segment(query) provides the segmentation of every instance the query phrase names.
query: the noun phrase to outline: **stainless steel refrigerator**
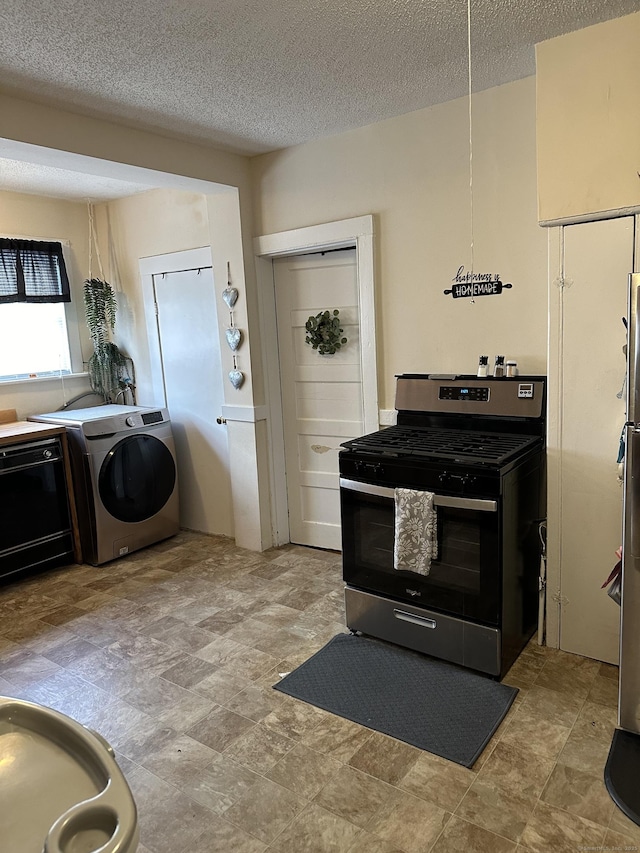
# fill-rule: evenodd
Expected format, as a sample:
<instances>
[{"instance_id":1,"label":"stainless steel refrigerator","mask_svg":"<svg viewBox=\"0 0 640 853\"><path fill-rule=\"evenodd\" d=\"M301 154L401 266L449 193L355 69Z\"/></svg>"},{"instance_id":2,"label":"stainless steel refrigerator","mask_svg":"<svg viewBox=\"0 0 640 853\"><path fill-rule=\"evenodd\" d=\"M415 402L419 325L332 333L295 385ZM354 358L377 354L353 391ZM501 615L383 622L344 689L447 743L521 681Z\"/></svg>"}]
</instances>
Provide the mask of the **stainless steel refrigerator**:
<instances>
[{"instance_id":1,"label":"stainless steel refrigerator","mask_svg":"<svg viewBox=\"0 0 640 853\"><path fill-rule=\"evenodd\" d=\"M605 782L612 798L631 820L640 825L640 556L640 327L640 272L629 275L627 358L627 420L624 432L625 453L624 460L624 502L622 552L622 573L618 728L614 735L605 771Z\"/></svg>"}]
</instances>

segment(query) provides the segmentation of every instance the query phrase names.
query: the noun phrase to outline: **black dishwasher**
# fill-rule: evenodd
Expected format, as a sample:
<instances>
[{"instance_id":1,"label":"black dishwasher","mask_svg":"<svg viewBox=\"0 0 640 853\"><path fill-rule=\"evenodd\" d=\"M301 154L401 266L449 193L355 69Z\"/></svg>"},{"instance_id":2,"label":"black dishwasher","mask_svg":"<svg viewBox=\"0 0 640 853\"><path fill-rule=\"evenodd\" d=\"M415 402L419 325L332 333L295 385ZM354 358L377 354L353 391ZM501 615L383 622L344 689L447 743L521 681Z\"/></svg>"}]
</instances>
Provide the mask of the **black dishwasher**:
<instances>
[{"instance_id":1,"label":"black dishwasher","mask_svg":"<svg viewBox=\"0 0 640 853\"><path fill-rule=\"evenodd\" d=\"M40 440L0 447L0 580L17 572L34 569L42 569L74 562L73 539L71 525L68 494L65 477L63 451L60 438L54 437Z\"/></svg>"}]
</instances>

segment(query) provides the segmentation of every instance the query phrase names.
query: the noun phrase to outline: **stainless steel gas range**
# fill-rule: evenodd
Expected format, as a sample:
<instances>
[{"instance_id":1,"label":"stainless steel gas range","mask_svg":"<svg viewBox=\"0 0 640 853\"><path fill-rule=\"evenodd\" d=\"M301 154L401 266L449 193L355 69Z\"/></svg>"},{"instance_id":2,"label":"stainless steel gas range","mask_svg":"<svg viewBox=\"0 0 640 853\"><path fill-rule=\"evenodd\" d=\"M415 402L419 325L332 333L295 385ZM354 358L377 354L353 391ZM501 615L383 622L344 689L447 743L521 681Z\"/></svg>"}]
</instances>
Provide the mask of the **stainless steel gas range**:
<instances>
[{"instance_id":1,"label":"stainless steel gas range","mask_svg":"<svg viewBox=\"0 0 640 853\"><path fill-rule=\"evenodd\" d=\"M345 443L339 457L343 553L347 626L352 630L388 641L498 677L505 674L534 631L537 621L540 548L539 527L545 516L545 442L546 378L541 376L490 378L408 374L397 377L396 395L397 425ZM406 570L394 557L399 493L428 493L436 537L427 571Z\"/></svg>"}]
</instances>

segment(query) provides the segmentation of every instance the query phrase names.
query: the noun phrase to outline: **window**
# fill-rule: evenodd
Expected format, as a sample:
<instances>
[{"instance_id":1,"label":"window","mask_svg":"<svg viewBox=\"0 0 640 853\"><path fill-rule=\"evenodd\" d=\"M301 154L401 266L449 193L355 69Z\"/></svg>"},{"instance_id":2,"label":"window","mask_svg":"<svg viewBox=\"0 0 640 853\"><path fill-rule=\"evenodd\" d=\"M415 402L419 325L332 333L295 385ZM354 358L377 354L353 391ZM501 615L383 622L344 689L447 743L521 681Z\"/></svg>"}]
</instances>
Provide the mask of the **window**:
<instances>
[{"instance_id":1,"label":"window","mask_svg":"<svg viewBox=\"0 0 640 853\"><path fill-rule=\"evenodd\" d=\"M60 243L0 238L0 381L7 381L63 375L72 373L72 365L65 303L70 303L69 281Z\"/></svg>"},{"instance_id":2,"label":"window","mask_svg":"<svg viewBox=\"0 0 640 853\"><path fill-rule=\"evenodd\" d=\"M7 381L32 378L40 378L71 373L71 361L64 303L43 303L39 304L19 303L11 304L0 304L0 381Z\"/></svg>"}]
</instances>

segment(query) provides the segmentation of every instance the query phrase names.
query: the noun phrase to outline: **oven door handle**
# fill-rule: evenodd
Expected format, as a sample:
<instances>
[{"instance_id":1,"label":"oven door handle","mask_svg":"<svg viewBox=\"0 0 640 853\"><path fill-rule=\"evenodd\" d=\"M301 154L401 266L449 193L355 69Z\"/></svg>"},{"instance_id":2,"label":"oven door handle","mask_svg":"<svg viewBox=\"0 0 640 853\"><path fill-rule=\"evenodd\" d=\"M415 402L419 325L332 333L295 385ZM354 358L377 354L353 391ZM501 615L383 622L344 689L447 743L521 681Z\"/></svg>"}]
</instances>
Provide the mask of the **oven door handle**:
<instances>
[{"instance_id":1,"label":"oven door handle","mask_svg":"<svg viewBox=\"0 0 640 853\"><path fill-rule=\"evenodd\" d=\"M497 501L480 499L440 495L434 494L434 505L449 508L473 510L491 512L497 512ZM395 490L391 488L378 486L372 484L340 478L340 488L361 493L393 500L395 496Z\"/></svg>"},{"instance_id":2,"label":"oven door handle","mask_svg":"<svg viewBox=\"0 0 640 853\"><path fill-rule=\"evenodd\" d=\"M46 465L50 465L62 461L61 457L52 457L54 458L42 459L26 463L21 465L17 464L12 466L8 466L0 469L0 476L9 475L18 472L36 468Z\"/></svg>"}]
</instances>

